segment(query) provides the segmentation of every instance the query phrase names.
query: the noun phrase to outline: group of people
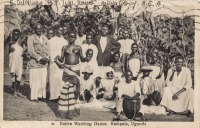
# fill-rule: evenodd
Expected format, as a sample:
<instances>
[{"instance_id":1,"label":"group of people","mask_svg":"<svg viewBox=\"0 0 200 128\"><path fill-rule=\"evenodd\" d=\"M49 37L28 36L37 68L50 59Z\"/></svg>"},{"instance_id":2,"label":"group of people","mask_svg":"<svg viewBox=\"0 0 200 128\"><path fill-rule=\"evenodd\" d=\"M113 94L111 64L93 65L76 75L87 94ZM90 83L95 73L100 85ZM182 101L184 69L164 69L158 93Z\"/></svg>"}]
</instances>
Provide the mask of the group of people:
<instances>
[{"instance_id":1,"label":"group of people","mask_svg":"<svg viewBox=\"0 0 200 128\"><path fill-rule=\"evenodd\" d=\"M10 49L10 62L9 67L14 89L14 97L21 96L23 95L19 92L20 82L22 78L23 68L23 58L27 51L29 58L28 64L29 76L29 82L31 91L30 100L38 102L40 99L53 101L57 101L58 105L58 117L63 118L72 119L80 115L80 110L76 108L76 104L90 103L97 99L102 102L113 101L112 104L107 104L105 107L111 108L117 111L117 118L122 119L127 118L124 112L124 107L123 103L125 99L140 100L139 104L141 108L136 115L138 120L145 120L144 116L143 105L152 105L156 106L160 105L165 107L168 112L168 115L177 114L184 114L189 115L193 113L194 105L193 100L194 98L193 93L191 72L189 68L183 66L184 58L180 56L176 56L174 66L168 70L166 78L164 75L162 62L159 58L159 54L155 51L144 55L140 48L141 42L129 39L129 31L125 29L122 33L122 38L118 40L111 35L108 34L109 30L109 27L105 25L101 27L101 34L95 36L89 32L85 36L84 27L79 27L77 33L73 31L65 31L63 26L59 26L55 29L49 28L44 34L42 24L36 23L34 29L34 34L29 36L26 43L22 43L20 40L20 30L14 29L12 33L12 41ZM47 100L47 83L49 84L50 92L50 98Z\"/></svg>"}]
</instances>

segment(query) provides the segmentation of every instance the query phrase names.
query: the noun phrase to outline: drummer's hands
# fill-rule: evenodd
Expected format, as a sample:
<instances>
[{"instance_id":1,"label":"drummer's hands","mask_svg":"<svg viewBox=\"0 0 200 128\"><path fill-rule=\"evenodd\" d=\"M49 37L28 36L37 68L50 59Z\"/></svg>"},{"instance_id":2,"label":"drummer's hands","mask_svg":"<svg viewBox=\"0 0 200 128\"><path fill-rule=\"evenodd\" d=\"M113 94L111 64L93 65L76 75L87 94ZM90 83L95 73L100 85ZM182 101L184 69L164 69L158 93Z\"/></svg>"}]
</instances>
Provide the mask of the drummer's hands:
<instances>
[{"instance_id":1,"label":"drummer's hands","mask_svg":"<svg viewBox=\"0 0 200 128\"><path fill-rule=\"evenodd\" d=\"M172 100L177 100L179 95L180 94L176 93L172 96Z\"/></svg>"}]
</instances>

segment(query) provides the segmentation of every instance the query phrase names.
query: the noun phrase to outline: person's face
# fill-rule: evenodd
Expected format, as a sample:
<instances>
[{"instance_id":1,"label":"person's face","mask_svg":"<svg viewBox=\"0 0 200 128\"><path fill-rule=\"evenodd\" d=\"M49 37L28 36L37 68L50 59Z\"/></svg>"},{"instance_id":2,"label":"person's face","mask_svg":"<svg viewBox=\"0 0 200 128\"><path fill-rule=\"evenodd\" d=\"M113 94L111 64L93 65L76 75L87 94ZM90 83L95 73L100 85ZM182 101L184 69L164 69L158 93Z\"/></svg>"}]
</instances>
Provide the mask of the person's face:
<instances>
[{"instance_id":1,"label":"person's face","mask_svg":"<svg viewBox=\"0 0 200 128\"><path fill-rule=\"evenodd\" d=\"M93 56L93 51L90 50L86 52L86 60L89 62Z\"/></svg>"},{"instance_id":2,"label":"person's face","mask_svg":"<svg viewBox=\"0 0 200 128\"><path fill-rule=\"evenodd\" d=\"M54 34L53 30L49 30L47 33L47 38L50 39L54 36Z\"/></svg>"},{"instance_id":3,"label":"person's face","mask_svg":"<svg viewBox=\"0 0 200 128\"><path fill-rule=\"evenodd\" d=\"M153 54L153 58L154 62L158 60L156 59L158 59L156 54Z\"/></svg>"},{"instance_id":4,"label":"person's face","mask_svg":"<svg viewBox=\"0 0 200 128\"><path fill-rule=\"evenodd\" d=\"M72 44L74 43L76 39L76 35L72 33L69 35L69 43Z\"/></svg>"},{"instance_id":5,"label":"person's face","mask_svg":"<svg viewBox=\"0 0 200 128\"><path fill-rule=\"evenodd\" d=\"M117 62L118 62L118 61L120 57L120 55L119 54L115 54L114 57L114 61Z\"/></svg>"},{"instance_id":6,"label":"person's face","mask_svg":"<svg viewBox=\"0 0 200 128\"><path fill-rule=\"evenodd\" d=\"M20 33L18 32L14 32L13 35L13 40L16 41L19 39L20 35Z\"/></svg>"},{"instance_id":7,"label":"person's face","mask_svg":"<svg viewBox=\"0 0 200 128\"><path fill-rule=\"evenodd\" d=\"M124 39L128 39L129 35L128 31L124 31L123 34Z\"/></svg>"},{"instance_id":8,"label":"person's face","mask_svg":"<svg viewBox=\"0 0 200 128\"><path fill-rule=\"evenodd\" d=\"M90 74L88 73L84 73L84 80L88 80L90 78Z\"/></svg>"},{"instance_id":9,"label":"person's face","mask_svg":"<svg viewBox=\"0 0 200 128\"><path fill-rule=\"evenodd\" d=\"M138 48L138 46L137 45L133 45L132 44L131 49L133 53L137 52Z\"/></svg>"},{"instance_id":10,"label":"person's face","mask_svg":"<svg viewBox=\"0 0 200 128\"><path fill-rule=\"evenodd\" d=\"M183 65L183 59L176 59L175 63L176 67L177 70L181 70L181 69Z\"/></svg>"},{"instance_id":11,"label":"person's face","mask_svg":"<svg viewBox=\"0 0 200 128\"><path fill-rule=\"evenodd\" d=\"M86 38L88 44L91 44L93 39L92 38L91 34L90 36L89 34Z\"/></svg>"},{"instance_id":12,"label":"person's face","mask_svg":"<svg viewBox=\"0 0 200 128\"><path fill-rule=\"evenodd\" d=\"M102 30L102 35L105 36L108 34L108 27L103 27Z\"/></svg>"},{"instance_id":13,"label":"person's face","mask_svg":"<svg viewBox=\"0 0 200 128\"><path fill-rule=\"evenodd\" d=\"M126 74L126 78L125 76L126 80L126 83L131 83L132 81L133 75L132 77L132 72L128 71Z\"/></svg>"},{"instance_id":14,"label":"person's face","mask_svg":"<svg viewBox=\"0 0 200 128\"><path fill-rule=\"evenodd\" d=\"M41 25L37 25L35 31L36 35L40 36L42 33L42 26Z\"/></svg>"},{"instance_id":15,"label":"person's face","mask_svg":"<svg viewBox=\"0 0 200 128\"><path fill-rule=\"evenodd\" d=\"M61 35L59 36L63 35L64 30L62 29L64 28L60 27L58 29L58 35Z\"/></svg>"},{"instance_id":16,"label":"person's face","mask_svg":"<svg viewBox=\"0 0 200 128\"><path fill-rule=\"evenodd\" d=\"M83 28L82 30L81 28L78 32L79 36L83 36L84 32Z\"/></svg>"}]
</instances>

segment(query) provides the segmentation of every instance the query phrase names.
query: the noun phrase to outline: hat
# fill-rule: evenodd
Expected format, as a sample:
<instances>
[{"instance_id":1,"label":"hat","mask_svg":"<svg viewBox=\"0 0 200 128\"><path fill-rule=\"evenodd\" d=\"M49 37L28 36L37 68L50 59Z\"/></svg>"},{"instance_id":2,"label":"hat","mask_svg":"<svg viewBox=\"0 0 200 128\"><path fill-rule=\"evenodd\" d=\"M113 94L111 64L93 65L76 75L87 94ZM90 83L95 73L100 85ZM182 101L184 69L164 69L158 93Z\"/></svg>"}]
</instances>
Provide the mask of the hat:
<instances>
[{"instance_id":1,"label":"hat","mask_svg":"<svg viewBox=\"0 0 200 128\"><path fill-rule=\"evenodd\" d=\"M90 66L86 66L82 72L82 74L83 74L87 73L92 75L93 73L93 72Z\"/></svg>"},{"instance_id":2,"label":"hat","mask_svg":"<svg viewBox=\"0 0 200 128\"><path fill-rule=\"evenodd\" d=\"M153 71L150 66L151 65L146 64L145 65L144 64L140 70L141 71L149 71L149 72Z\"/></svg>"}]
</instances>

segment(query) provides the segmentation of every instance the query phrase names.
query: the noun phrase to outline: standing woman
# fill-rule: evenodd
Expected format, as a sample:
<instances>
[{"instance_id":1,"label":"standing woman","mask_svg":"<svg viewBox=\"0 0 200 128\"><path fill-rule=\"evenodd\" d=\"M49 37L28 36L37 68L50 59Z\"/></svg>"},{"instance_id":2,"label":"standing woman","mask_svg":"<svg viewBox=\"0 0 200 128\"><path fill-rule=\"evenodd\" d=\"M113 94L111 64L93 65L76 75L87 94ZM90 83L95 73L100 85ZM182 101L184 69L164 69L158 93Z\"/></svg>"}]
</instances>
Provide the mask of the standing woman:
<instances>
[{"instance_id":1,"label":"standing woman","mask_svg":"<svg viewBox=\"0 0 200 128\"><path fill-rule=\"evenodd\" d=\"M58 117L61 118L73 119L74 117L78 117L80 114L80 110L78 110L75 106L76 101L80 94L80 84L79 80L80 70L80 64L79 59L82 61L86 60L83 58L82 51L81 47L75 44L76 34L72 32L69 35L69 45L67 45L63 46L61 56L56 61L60 68L63 68L64 66L63 78L64 84L61 90L61 94L60 97L58 104Z\"/></svg>"},{"instance_id":2,"label":"standing woman","mask_svg":"<svg viewBox=\"0 0 200 128\"><path fill-rule=\"evenodd\" d=\"M44 101L46 101L46 92L47 74L47 68L49 60L49 49L48 40L46 36L42 35L42 25L38 23L37 25L36 23L34 30L35 30L35 34L34 34L28 38L27 42L28 48L28 52L30 55L30 60L28 64L30 71L30 80L31 96L30 100L37 101L38 103L38 98L43 98Z\"/></svg>"}]
</instances>

